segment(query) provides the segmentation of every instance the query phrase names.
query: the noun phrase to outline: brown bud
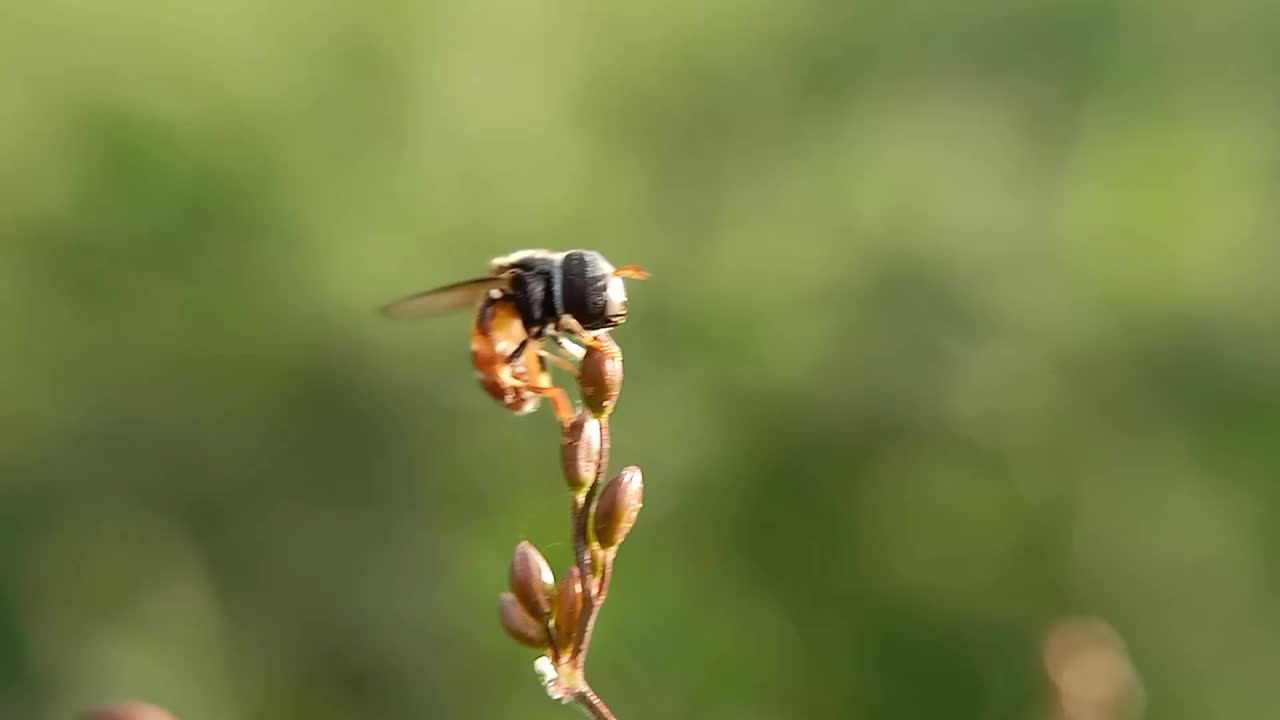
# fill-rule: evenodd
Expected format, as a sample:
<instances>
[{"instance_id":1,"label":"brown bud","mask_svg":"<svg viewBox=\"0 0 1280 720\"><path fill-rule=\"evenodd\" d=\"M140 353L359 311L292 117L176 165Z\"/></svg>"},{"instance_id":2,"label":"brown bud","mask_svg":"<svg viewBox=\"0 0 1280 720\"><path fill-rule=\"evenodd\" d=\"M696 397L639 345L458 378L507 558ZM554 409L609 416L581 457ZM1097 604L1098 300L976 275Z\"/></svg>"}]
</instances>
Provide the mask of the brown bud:
<instances>
[{"instance_id":1,"label":"brown bud","mask_svg":"<svg viewBox=\"0 0 1280 720\"><path fill-rule=\"evenodd\" d=\"M86 720L174 720L174 716L163 708L149 703L133 700L128 700L107 704L88 710L82 717Z\"/></svg>"},{"instance_id":2,"label":"brown bud","mask_svg":"<svg viewBox=\"0 0 1280 720\"><path fill-rule=\"evenodd\" d=\"M541 622L546 622L551 616L555 593L555 580L550 567L546 560L533 544L523 539L515 548L509 570L509 586L524 608L533 618Z\"/></svg>"},{"instance_id":3,"label":"brown bud","mask_svg":"<svg viewBox=\"0 0 1280 720\"><path fill-rule=\"evenodd\" d=\"M577 565L571 565L563 577L560 584L555 619L555 634L557 646L563 654L571 650L577 631L583 605L581 574Z\"/></svg>"},{"instance_id":4,"label":"brown bud","mask_svg":"<svg viewBox=\"0 0 1280 720\"><path fill-rule=\"evenodd\" d=\"M510 592L503 592L500 596L500 603L499 607L501 623L511 637L522 644L536 648L543 649L548 646L548 639L546 626L535 619L525 610L515 595Z\"/></svg>"},{"instance_id":5,"label":"brown bud","mask_svg":"<svg viewBox=\"0 0 1280 720\"><path fill-rule=\"evenodd\" d=\"M579 382L584 402L596 417L603 417L611 412L619 396L623 377L623 362L621 350L609 334L601 334L596 336L588 346L580 366Z\"/></svg>"},{"instance_id":6,"label":"brown bud","mask_svg":"<svg viewBox=\"0 0 1280 720\"><path fill-rule=\"evenodd\" d=\"M1052 625L1045 638L1043 649L1045 668L1054 691L1053 701L1056 718L1063 720L1078 720L1097 718L1117 719L1141 716L1145 703L1145 689L1129 655L1125 642L1113 626L1099 618L1063 618Z\"/></svg>"},{"instance_id":7,"label":"brown bud","mask_svg":"<svg viewBox=\"0 0 1280 720\"><path fill-rule=\"evenodd\" d=\"M575 494L580 493L588 488L595 479L599 466L601 440L600 421L589 412L583 411L563 430L561 445L561 458L564 475L569 489Z\"/></svg>"},{"instance_id":8,"label":"brown bud","mask_svg":"<svg viewBox=\"0 0 1280 720\"><path fill-rule=\"evenodd\" d=\"M599 496L595 509L594 524L597 540L602 548L609 550L621 543L632 528L642 506L643 486L641 469L635 466L628 466L610 480Z\"/></svg>"}]
</instances>

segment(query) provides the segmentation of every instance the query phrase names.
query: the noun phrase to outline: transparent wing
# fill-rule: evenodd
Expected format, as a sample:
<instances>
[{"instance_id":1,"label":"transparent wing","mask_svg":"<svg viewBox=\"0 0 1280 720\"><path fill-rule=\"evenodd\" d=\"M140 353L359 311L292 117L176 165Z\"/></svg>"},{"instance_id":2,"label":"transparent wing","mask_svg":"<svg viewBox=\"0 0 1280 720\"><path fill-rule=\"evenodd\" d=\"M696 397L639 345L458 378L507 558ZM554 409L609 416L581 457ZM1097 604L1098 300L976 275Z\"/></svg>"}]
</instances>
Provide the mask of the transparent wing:
<instances>
[{"instance_id":1,"label":"transparent wing","mask_svg":"<svg viewBox=\"0 0 1280 720\"><path fill-rule=\"evenodd\" d=\"M406 318L437 314L476 306L485 296L488 291L495 288L506 289L509 281L503 277L485 277L472 279L424 291L396 299L382 306L381 311L383 315L393 318Z\"/></svg>"}]
</instances>

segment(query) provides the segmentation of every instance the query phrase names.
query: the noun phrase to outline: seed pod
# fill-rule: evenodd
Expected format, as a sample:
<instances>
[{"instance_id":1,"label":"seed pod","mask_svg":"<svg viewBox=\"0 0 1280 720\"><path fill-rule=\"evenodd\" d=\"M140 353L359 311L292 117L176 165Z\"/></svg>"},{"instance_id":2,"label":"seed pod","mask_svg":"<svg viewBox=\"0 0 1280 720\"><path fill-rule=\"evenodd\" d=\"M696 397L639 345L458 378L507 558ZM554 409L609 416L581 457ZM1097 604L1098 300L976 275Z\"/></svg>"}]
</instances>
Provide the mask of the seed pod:
<instances>
[{"instance_id":1,"label":"seed pod","mask_svg":"<svg viewBox=\"0 0 1280 720\"><path fill-rule=\"evenodd\" d=\"M635 466L628 466L608 482L598 498L595 510L594 525L597 541L604 550L611 550L621 543L634 525L643 503L643 485L641 469Z\"/></svg>"},{"instance_id":2,"label":"seed pod","mask_svg":"<svg viewBox=\"0 0 1280 720\"><path fill-rule=\"evenodd\" d=\"M584 402L596 417L603 417L611 412L619 396L623 377L623 362L621 349L610 335L603 333L594 337L588 347L580 365L579 383Z\"/></svg>"},{"instance_id":3,"label":"seed pod","mask_svg":"<svg viewBox=\"0 0 1280 720\"><path fill-rule=\"evenodd\" d=\"M594 482L599 466L601 439L600 421L589 412L583 411L563 430L561 445L561 458L564 475L569 488L575 495L584 491Z\"/></svg>"},{"instance_id":4,"label":"seed pod","mask_svg":"<svg viewBox=\"0 0 1280 720\"><path fill-rule=\"evenodd\" d=\"M510 589L526 612L537 621L545 623L551 616L555 595L555 580L549 564L533 544L523 539L515 548L509 570L509 583Z\"/></svg>"},{"instance_id":5,"label":"seed pod","mask_svg":"<svg viewBox=\"0 0 1280 720\"><path fill-rule=\"evenodd\" d=\"M545 649L548 645L548 639L545 625L532 617L525 610L515 595L510 592L503 592L500 596L500 620L504 628L511 637L521 644L540 649Z\"/></svg>"},{"instance_id":6,"label":"seed pod","mask_svg":"<svg viewBox=\"0 0 1280 720\"><path fill-rule=\"evenodd\" d=\"M556 643L561 652L567 654L572 648L577 631L583 604L581 574L576 565L571 565L561 579L557 601L557 608L555 616L555 631Z\"/></svg>"}]
</instances>

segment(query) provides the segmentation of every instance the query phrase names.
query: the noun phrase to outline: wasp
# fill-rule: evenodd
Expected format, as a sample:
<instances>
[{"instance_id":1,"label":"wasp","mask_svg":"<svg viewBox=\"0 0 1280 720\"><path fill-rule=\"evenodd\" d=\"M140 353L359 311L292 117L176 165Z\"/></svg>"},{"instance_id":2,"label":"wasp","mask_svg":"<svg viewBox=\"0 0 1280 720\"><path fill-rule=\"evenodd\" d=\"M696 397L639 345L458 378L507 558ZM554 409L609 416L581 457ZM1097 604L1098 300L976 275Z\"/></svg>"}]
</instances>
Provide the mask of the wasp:
<instances>
[{"instance_id":1,"label":"wasp","mask_svg":"<svg viewBox=\"0 0 1280 720\"><path fill-rule=\"evenodd\" d=\"M572 405L563 389L551 383L548 362L577 373L572 363L543 349L541 341L549 337L578 361L586 351L568 336L575 336L584 343L616 352L616 344L602 341L602 335L624 323L629 311L624 279L648 279L649 273L638 265L613 266L599 251L584 249L561 251L529 248L490 260L489 274L401 297L382 306L383 315L397 319L433 315L470 307L475 309L471 338L472 361L482 387L501 404L520 414L534 411L542 397L549 397L562 423L572 419Z\"/></svg>"}]
</instances>

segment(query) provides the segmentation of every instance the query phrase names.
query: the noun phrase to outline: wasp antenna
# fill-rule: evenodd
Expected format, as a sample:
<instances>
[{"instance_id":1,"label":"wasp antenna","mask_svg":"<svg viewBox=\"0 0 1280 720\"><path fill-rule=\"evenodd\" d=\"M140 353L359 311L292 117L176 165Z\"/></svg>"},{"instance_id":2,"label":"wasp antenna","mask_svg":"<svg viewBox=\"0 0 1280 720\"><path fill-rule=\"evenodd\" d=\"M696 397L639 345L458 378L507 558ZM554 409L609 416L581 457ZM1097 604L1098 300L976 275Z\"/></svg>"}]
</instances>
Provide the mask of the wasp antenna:
<instances>
[{"instance_id":1,"label":"wasp antenna","mask_svg":"<svg viewBox=\"0 0 1280 720\"><path fill-rule=\"evenodd\" d=\"M652 276L649 272L639 265L625 265L617 268L612 272L613 276L635 279L647 279Z\"/></svg>"}]
</instances>

